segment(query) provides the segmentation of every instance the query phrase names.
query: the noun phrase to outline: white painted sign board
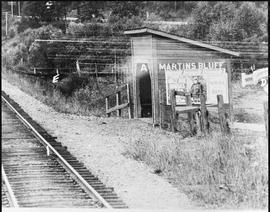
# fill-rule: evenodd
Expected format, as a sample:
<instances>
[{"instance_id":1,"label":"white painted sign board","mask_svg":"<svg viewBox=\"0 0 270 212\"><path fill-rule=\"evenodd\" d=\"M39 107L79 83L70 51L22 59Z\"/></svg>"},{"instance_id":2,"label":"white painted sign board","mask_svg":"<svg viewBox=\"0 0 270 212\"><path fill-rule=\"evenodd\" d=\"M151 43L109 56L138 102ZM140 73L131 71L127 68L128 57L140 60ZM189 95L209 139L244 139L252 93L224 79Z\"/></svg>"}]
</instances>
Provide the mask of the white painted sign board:
<instances>
[{"instance_id":1,"label":"white painted sign board","mask_svg":"<svg viewBox=\"0 0 270 212\"><path fill-rule=\"evenodd\" d=\"M159 63L159 71L165 71L166 89L167 105L170 105L170 90L174 89L177 91L191 92L192 94L194 91L194 86L201 84L202 91L206 96L206 104L217 104L217 95L223 95L224 103L229 103L228 92L228 75L226 71L226 65L225 61L213 61L209 62L192 62L170 63ZM176 105L186 105L185 97L176 96ZM192 97L193 104L200 103L198 98Z\"/></svg>"}]
</instances>

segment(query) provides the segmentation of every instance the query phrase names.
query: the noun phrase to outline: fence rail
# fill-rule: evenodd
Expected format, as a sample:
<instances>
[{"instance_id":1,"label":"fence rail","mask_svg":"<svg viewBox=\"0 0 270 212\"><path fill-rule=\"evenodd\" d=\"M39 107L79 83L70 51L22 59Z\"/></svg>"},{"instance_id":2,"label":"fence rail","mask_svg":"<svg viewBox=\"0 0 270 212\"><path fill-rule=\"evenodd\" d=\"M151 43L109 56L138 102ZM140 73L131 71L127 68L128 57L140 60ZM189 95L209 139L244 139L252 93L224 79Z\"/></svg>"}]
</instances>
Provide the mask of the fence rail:
<instances>
[{"instance_id":1,"label":"fence rail","mask_svg":"<svg viewBox=\"0 0 270 212\"><path fill-rule=\"evenodd\" d=\"M178 120L178 115L182 113L187 113L191 133L193 136L196 132L198 135L202 134L208 134L210 126L209 125L209 112L206 106L206 99L204 95L200 95L200 105L198 106L192 105L191 97L190 93L180 92L173 89L171 92L171 129L174 133L176 130L176 124ZM218 104L216 105L218 109L219 121L220 126L222 134L230 134L229 121L229 116L226 112L227 104L224 104L222 95L217 95L217 100ZM185 96L186 100L186 106L176 106L176 95ZM265 111L266 123L267 123L266 127L268 130L268 105L265 104ZM161 124L163 120L161 115ZM165 103L162 100L161 103Z\"/></svg>"},{"instance_id":2,"label":"fence rail","mask_svg":"<svg viewBox=\"0 0 270 212\"><path fill-rule=\"evenodd\" d=\"M192 105L191 97L190 93L180 92L173 89L171 92L171 129L174 133L176 130L176 124L178 120L178 115L182 113L187 113L191 133L193 136L196 132L198 135L203 134L208 134L210 126L209 125L209 112L206 106L206 99L204 95L200 95L200 105L198 106ZM217 106L218 110L219 122L222 134L230 134L229 120L229 116L226 110L229 104L224 104L222 95L217 95L217 100L218 104L213 106ZM176 105L176 95L185 96L186 98L186 106L182 106L178 107ZM265 104L265 111L266 123L267 123L266 127L268 130L268 105Z\"/></svg>"},{"instance_id":3,"label":"fence rail","mask_svg":"<svg viewBox=\"0 0 270 212\"><path fill-rule=\"evenodd\" d=\"M128 107L129 119L131 119L130 101L130 97L129 84L127 84L125 85L120 87L115 91L113 93L106 96L106 111L107 117L110 117L112 112L116 111L117 113L117 117L121 117L121 110ZM116 98L116 105L110 108L109 107L109 99L111 96L115 96ZM126 103L122 103L121 100L121 92L123 92L126 91L127 93L127 101Z\"/></svg>"},{"instance_id":4,"label":"fence rail","mask_svg":"<svg viewBox=\"0 0 270 212\"><path fill-rule=\"evenodd\" d=\"M196 131L198 135L202 133L200 132L205 132L209 130L208 117L208 112L206 111L205 100L204 96L202 94L201 97L201 107L197 106L192 106L191 96L190 93L178 91L177 91L173 89L171 91L171 111L172 109L171 118L171 129L174 133L176 130L176 126L179 114L183 113L187 113L188 117L189 127L190 125L191 134L195 134ZM177 107L176 104L176 97L177 95L181 96L185 96L186 102L186 106Z\"/></svg>"}]
</instances>

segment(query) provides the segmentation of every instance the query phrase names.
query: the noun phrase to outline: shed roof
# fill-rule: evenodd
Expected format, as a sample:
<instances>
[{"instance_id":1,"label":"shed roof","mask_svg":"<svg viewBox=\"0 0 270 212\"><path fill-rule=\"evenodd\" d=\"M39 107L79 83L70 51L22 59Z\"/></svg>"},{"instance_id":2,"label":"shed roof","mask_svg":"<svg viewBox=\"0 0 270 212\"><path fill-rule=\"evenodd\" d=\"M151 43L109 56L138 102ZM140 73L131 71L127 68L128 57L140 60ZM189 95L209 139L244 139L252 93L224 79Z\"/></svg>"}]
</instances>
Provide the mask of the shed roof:
<instances>
[{"instance_id":1,"label":"shed roof","mask_svg":"<svg viewBox=\"0 0 270 212\"><path fill-rule=\"evenodd\" d=\"M221 48L219 47L193 40L182 37L175 35L170 34L162 31L155 30L148 28L139 28L141 29L128 30L123 33L127 35L140 34L152 34L168 38L179 41L202 47L217 51L227 54L239 57L240 55L240 53Z\"/></svg>"},{"instance_id":2,"label":"shed roof","mask_svg":"<svg viewBox=\"0 0 270 212\"><path fill-rule=\"evenodd\" d=\"M264 59L268 59L268 42L245 42L233 41L235 42L229 41L204 41L207 43L214 46L219 46L217 47L228 49L228 50L240 52L240 56L244 58Z\"/></svg>"}]
</instances>

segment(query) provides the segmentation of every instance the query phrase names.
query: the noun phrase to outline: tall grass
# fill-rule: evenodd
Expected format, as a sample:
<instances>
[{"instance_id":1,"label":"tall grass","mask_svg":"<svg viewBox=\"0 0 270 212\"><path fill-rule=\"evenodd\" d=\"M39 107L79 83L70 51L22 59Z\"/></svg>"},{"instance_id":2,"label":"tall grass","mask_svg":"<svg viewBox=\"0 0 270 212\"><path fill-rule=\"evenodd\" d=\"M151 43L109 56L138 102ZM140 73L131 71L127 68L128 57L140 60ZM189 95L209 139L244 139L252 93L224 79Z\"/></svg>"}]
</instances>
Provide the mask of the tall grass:
<instances>
[{"instance_id":1,"label":"tall grass","mask_svg":"<svg viewBox=\"0 0 270 212\"><path fill-rule=\"evenodd\" d=\"M22 90L47 105L53 107L57 111L65 113L84 115L105 116L105 100L104 95L108 94L111 90L115 88L115 84L104 84L100 83L98 89L95 80L90 80L87 85L76 90L68 97L64 96L56 86L52 84L51 79L40 79L34 76L27 76L8 70L3 67L2 76L12 84L18 86ZM102 90L102 94L100 90Z\"/></svg>"},{"instance_id":2,"label":"tall grass","mask_svg":"<svg viewBox=\"0 0 270 212\"><path fill-rule=\"evenodd\" d=\"M185 192L188 196L202 206L209 208L240 208L259 209L268 207L268 168L267 163L263 162L268 160L267 152L262 152L257 149L252 149L250 155L250 149L245 147L243 138L235 136L225 137L218 133L212 133L212 135L198 139L172 140L168 142L152 140L144 141L131 139L130 144L127 146L125 154L137 160L145 162L156 170L160 172L181 190Z\"/></svg>"}]
</instances>

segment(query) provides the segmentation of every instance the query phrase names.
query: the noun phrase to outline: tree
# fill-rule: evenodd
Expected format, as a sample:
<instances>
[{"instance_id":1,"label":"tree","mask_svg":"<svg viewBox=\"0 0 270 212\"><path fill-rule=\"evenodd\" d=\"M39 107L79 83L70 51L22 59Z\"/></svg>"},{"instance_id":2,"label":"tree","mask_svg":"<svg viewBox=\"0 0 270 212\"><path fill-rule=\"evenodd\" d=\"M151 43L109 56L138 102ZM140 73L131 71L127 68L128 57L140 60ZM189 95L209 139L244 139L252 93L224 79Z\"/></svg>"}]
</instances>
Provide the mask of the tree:
<instances>
[{"instance_id":1,"label":"tree","mask_svg":"<svg viewBox=\"0 0 270 212\"><path fill-rule=\"evenodd\" d=\"M31 28L36 28L42 26L40 25L52 24L57 27L64 31L66 30L66 26L65 19L67 13L72 9L71 4L72 6L72 1L24 1L22 7L22 20L19 29L20 32L30 27Z\"/></svg>"},{"instance_id":2,"label":"tree","mask_svg":"<svg viewBox=\"0 0 270 212\"><path fill-rule=\"evenodd\" d=\"M130 18L133 16L138 16L143 17L145 14L144 8L146 2L142 1L113 1L108 3L109 7L110 6L112 13L111 11L111 16L117 16L121 18Z\"/></svg>"},{"instance_id":3,"label":"tree","mask_svg":"<svg viewBox=\"0 0 270 212\"><path fill-rule=\"evenodd\" d=\"M265 4L259 4L261 8L260 8L253 2L210 2L200 2L196 7L193 12L193 17L194 21L193 26L191 31L191 35L193 39L207 40L215 40L238 41L252 40L254 41L265 40L268 38L267 25L267 19L268 17L265 12Z\"/></svg>"},{"instance_id":4,"label":"tree","mask_svg":"<svg viewBox=\"0 0 270 212\"><path fill-rule=\"evenodd\" d=\"M36 21L38 23L45 22L49 23L54 21L58 21L62 19L66 16L67 12L71 10L72 1L49 1L51 2L45 1L24 1L22 7L22 14L23 16Z\"/></svg>"},{"instance_id":5,"label":"tree","mask_svg":"<svg viewBox=\"0 0 270 212\"><path fill-rule=\"evenodd\" d=\"M250 38L254 36L259 37L263 35L262 25L267 22L263 13L263 12L256 7L255 3L249 2L244 2L238 9L234 19L235 24L234 26L237 31L235 37L236 40L244 40Z\"/></svg>"},{"instance_id":6,"label":"tree","mask_svg":"<svg viewBox=\"0 0 270 212\"><path fill-rule=\"evenodd\" d=\"M237 9L235 4L231 2L219 2L213 6L212 12L213 16L213 20L209 28L209 33L206 37L206 39L211 40L234 40L235 34L235 29L234 18L236 14Z\"/></svg>"},{"instance_id":7,"label":"tree","mask_svg":"<svg viewBox=\"0 0 270 212\"><path fill-rule=\"evenodd\" d=\"M234 18L236 11L236 5L232 2L221 2L223 1L219 2L214 5L213 6L212 10L213 16L213 22L217 22L221 21L232 20Z\"/></svg>"},{"instance_id":8,"label":"tree","mask_svg":"<svg viewBox=\"0 0 270 212\"><path fill-rule=\"evenodd\" d=\"M80 1L82 2L74 3L72 5L73 8L78 10L78 14L81 21L91 21L96 20L99 18L104 18L103 13L106 9L107 8L106 5L107 5L106 1Z\"/></svg>"},{"instance_id":9,"label":"tree","mask_svg":"<svg viewBox=\"0 0 270 212\"><path fill-rule=\"evenodd\" d=\"M108 5L111 9L111 13L108 20L109 24L115 32L122 32L123 30L142 27L141 26L143 25L143 21L146 17L146 14L144 9L145 7L145 3L147 2L139 1L113 1L108 3Z\"/></svg>"},{"instance_id":10,"label":"tree","mask_svg":"<svg viewBox=\"0 0 270 212\"><path fill-rule=\"evenodd\" d=\"M151 13L153 13L163 18L163 20L182 20L187 18L191 13L197 4L197 2L193 1L150 1L146 3L146 10Z\"/></svg>"},{"instance_id":11,"label":"tree","mask_svg":"<svg viewBox=\"0 0 270 212\"><path fill-rule=\"evenodd\" d=\"M212 11L212 7L210 3L208 2L199 2L196 7L193 11L192 14L194 21L194 23L192 29L193 39L195 39L204 40L209 33L210 27L213 21L213 17L215 16Z\"/></svg>"},{"instance_id":12,"label":"tree","mask_svg":"<svg viewBox=\"0 0 270 212\"><path fill-rule=\"evenodd\" d=\"M35 21L38 22L42 21L45 17L46 19L46 12L45 14L46 8L46 1L24 1L22 7L22 16Z\"/></svg>"}]
</instances>

